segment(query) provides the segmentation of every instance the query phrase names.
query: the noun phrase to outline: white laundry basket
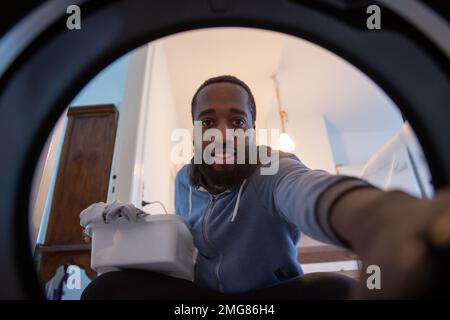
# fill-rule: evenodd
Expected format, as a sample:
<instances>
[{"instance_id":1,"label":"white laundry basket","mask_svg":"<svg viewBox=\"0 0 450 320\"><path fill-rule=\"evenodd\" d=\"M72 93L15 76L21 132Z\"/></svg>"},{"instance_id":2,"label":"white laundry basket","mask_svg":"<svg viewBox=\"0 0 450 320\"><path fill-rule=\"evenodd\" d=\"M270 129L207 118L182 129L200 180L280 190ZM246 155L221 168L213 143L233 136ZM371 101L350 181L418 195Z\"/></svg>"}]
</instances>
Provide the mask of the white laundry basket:
<instances>
[{"instance_id":1,"label":"white laundry basket","mask_svg":"<svg viewBox=\"0 0 450 320\"><path fill-rule=\"evenodd\" d=\"M160 214L156 215L149 215L139 219L134 223L121 218L108 224L91 224L87 227L92 228L91 268L100 273L124 269L137 269L155 271L175 277L193 281L195 260L197 252L194 246L192 234L182 218L172 214Z\"/></svg>"}]
</instances>

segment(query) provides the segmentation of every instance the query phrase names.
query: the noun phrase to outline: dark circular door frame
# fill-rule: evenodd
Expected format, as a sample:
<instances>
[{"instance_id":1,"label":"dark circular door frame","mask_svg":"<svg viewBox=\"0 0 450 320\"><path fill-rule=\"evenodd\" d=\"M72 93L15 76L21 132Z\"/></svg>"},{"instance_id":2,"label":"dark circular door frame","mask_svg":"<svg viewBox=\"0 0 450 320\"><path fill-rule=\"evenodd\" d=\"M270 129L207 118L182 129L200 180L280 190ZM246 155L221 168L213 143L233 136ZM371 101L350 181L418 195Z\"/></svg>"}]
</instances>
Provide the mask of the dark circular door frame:
<instances>
[{"instance_id":1,"label":"dark circular door frame","mask_svg":"<svg viewBox=\"0 0 450 320\"><path fill-rule=\"evenodd\" d=\"M188 2L183 0L149 1L141 0L94 0L74 1L52 0L37 8L0 40L0 52L4 53L0 63L0 131L3 150L0 159L0 253L0 298L43 298L43 293L32 261L28 231L29 195L35 166L45 140L62 112L82 87L102 69L121 55L152 40L178 32L201 28L227 26L254 27L287 33L313 42L332 51L351 63L369 76L392 98L412 125L426 154L436 188L450 184L450 155L449 140L450 98L449 53L447 40L434 33L437 24L449 33L449 24L418 1L407 0L417 5L397 8L386 6L386 0L370 1L382 8L382 30L369 31L365 26L367 1L329 0L325 1L287 0L208 0ZM66 28L66 7L70 4L79 4L82 14L82 30L70 31ZM425 14L428 18L416 19L413 11Z\"/></svg>"}]
</instances>

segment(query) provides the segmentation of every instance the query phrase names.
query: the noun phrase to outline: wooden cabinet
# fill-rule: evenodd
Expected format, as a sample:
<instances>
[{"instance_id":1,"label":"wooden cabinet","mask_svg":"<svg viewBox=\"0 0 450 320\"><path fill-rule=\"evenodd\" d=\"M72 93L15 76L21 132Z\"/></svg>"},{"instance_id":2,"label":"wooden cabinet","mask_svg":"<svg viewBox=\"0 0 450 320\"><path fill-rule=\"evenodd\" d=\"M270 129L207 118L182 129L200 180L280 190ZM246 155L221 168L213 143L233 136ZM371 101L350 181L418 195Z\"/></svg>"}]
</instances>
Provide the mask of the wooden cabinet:
<instances>
[{"instance_id":1,"label":"wooden cabinet","mask_svg":"<svg viewBox=\"0 0 450 320\"><path fill-rule=\"evenodd\" d=\"M118 112L114 105L98 105L94 106L73 107L68 110L68 120L55 183L52 202L44 244L36 248L39 272L43 281L48 281L54 274L57 268L62 265L77 265L83 268L91 279L97 275L90 267L90 245L84 242L79 220L79 213L94 202L107 201L108 189L110 177L118 117Z\"/></svg>"}]
</instances>

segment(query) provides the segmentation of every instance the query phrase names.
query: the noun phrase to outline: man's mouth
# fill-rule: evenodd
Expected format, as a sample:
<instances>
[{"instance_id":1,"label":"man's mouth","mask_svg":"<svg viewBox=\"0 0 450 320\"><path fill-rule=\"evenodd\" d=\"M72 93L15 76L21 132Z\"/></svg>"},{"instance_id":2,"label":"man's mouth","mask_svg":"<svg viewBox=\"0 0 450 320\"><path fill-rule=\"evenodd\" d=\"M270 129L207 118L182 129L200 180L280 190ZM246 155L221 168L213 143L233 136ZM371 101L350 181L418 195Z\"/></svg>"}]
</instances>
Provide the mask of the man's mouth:
<instances>
[{"instance_id":1,"label":"man's mouth","mask_svg":"<svg viewBox=\"0 0 450 320\"><path fill-rule=\"evenodd\" d=\"M213 152L212 156L214 157L215 163L224 164L230 164L234 163L234 159L237 154L237 151L233 149L224 149L222 153L214 152Z\"/></svg>"}]
</instances>

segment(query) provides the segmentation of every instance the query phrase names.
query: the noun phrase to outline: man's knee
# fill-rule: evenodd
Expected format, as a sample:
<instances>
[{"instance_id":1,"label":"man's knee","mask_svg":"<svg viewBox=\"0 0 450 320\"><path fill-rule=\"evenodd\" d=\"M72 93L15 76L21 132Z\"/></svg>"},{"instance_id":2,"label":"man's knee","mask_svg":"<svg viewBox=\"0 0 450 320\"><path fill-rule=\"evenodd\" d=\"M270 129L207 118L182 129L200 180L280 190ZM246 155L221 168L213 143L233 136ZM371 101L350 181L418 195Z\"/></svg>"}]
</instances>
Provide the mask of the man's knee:
<instances>
[{"instance_id":1,"label":"man's knee","mask_svg":"<svg viewBox=\"0 0 450 320\"><path fill-rule=\"evenodd\" d=\"M147 299L151 300L166 299L191 299L206 298L213 293L208 290L197 287L193 282L182 279L171 277L160 273L137 270L123 270L102 274L91 282L84 291L81 297L82 300L109 299Z\"/></svg>"},{"instance_id":2,"label":"man's knee","mask_svg":"<svg viewBox=\"0 0 450 320\"><path fill-rule=\"evenodd\" d=\"M116 295L121 293L117 292L120 287L118 280L122 278L120 275L118 278L118 273L121 273L123 271L119 271L115 272L110 272L100 275L90 282L88 286L84 290L81 296L81 300L109 299L113 298Z\"/></svg>"},{"instance_id":3,"label":"man's knee","mask_svg":"<svg viewBox=\"0 0 450 320\"><path fill-rule=\"evenodd\" d=\"M84 290L81 297L82 300L109 299L141 299L149 298L150 295L154 295L158 288L165 283L169 282L174 278L171 278L159 273L136 270L123 270L119 271L109 272L101 275L94 279Z\"/></svg>"},{"instance_id":4,"label":"man's knee","mask_svg":"<svg viewBox=\"0 0 450 320\"><path fill-rule=\"evenodd\" d=\"M312 289L313 295L318 297L322 296L321 299L347 299L349 296L352 289L354 289L357 284L357 281L347 276L342 275L337 273L329 272L320 272L308 274L302 277L302 281L304 285Z\"/></svg>"},{"instance_id":5,"label":"man's knee","mask_svg":"<svg viewBox=\"0 0 450 320\"><path fill-rule=\"evenodd\" d=\"M281 299L285 300L336 299L344 299L348 298L350 292L356 283L356 281L348 277L334 273L325 273L313 273L300 276L284 281L277 285L244 294L243 298L256 299Z\"/></svg>"}]
</instances>

